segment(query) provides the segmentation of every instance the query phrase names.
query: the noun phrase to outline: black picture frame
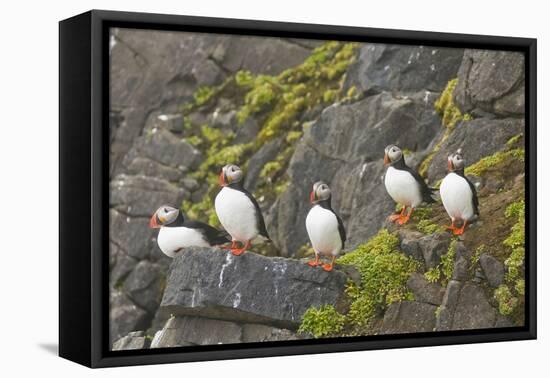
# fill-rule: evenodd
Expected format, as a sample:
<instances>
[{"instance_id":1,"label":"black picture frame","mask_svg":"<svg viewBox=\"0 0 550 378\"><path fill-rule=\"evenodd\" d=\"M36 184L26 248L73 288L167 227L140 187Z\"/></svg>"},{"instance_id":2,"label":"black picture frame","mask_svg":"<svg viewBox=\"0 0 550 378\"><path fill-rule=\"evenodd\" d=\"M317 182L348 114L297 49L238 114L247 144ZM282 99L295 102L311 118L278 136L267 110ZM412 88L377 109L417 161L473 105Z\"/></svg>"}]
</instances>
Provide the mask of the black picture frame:
<instances>
[{"instance_id":1,"label":"black picture frame","mask_svg":"<svg viewBox=\"0 0 550 378\"><path fill-rule=\"evenodd\" d=\"M536 39L335 26L213 18L93 10L59 22L59 128L60 187L59 198L59 356L90 367L101 367L257 357L379 349L535 339L537 334L536 299ZM526 193L528 237L526 241L526 313L524 326L503 329L457 331L311 340L302 340L231 345L217 345L149 350L110 351L108 345L108 233L109 85L108 30L112 27L283 37L459 47L520 51L526 55Z\"/></svg>"}]
</instances>

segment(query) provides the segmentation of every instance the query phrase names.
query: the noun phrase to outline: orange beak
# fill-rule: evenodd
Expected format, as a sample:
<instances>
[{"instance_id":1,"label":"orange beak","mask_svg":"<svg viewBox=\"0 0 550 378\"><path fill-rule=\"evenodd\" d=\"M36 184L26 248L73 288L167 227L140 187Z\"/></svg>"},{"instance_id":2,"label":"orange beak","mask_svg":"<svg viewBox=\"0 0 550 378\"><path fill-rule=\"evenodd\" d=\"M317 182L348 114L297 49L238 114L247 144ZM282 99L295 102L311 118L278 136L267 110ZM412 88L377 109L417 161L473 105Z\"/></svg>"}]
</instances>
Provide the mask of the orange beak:
<instances>
[{"instance_id":1,"label":"orange beak","mask_svg":"<svg viewBox=\"0 0 550 378\"><path fill-rule=\"evenodd\" d=\"M386 152L384 155L384 165L388 165L390 162L389 156L388 156Z\"/></svg>"},{"instance_id":2,"label":"orange beak","mask_svg":"<svg viewBox=\"0 0 550 378\"><path fill-rule=\"evenodd\" d=\"M223 187L224 186L226 185L225 178L225 176L223 170L222 170L220 174L218 179L219 185Z\"/></svg>"},{"instance_id":3,"label":"orange beak","mask_svg":"<svg viewBox=\"0 0 550 378\"><path fill-rule=\"evenodd\" d=\"M310 203L314 203L315 199L316 201L316 196L314 191L311 191L310 194Z\"/></svg>"},{"instance_id":4,"label":"orange beak","mask_svg":"<svg viewBox=\"0 0 550 378\"><path fill-rule=\"evenodd\" d=\"M149 223L149 227L153 229L157 228L161 228L160 227L157 222L157 216L155 212L151 218Z\"/></svg>"}]
</instances>

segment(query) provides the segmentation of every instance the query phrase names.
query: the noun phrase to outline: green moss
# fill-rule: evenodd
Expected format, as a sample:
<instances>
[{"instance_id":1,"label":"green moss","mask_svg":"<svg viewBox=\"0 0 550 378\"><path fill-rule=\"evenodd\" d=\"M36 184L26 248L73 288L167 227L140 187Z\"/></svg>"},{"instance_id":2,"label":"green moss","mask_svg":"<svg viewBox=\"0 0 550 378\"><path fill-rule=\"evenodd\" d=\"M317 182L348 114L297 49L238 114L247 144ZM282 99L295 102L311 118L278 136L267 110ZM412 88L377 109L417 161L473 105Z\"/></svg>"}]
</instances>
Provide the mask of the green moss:
<instances>
[{"instance_id":1,"label":"green moss","mask_svg":"<svg viewBox=\"0 0 550 378\"><path fill-rule=\"evenodd\" d=\"M463 115L458 107L454 102L453 97L453 93L458 83L458 79L456 78L449 81L446 87L434 104L435 109L442 117L442 122L444 126L450 129L454 129L457 122L462 121L467 121L472 119L471 115L467 114Z\"/></svg>"},{"instance_id":2,"label":"green moss","mask_svg":"<svg viewBox=\"0 0 550 378\"><path fill-rule=\"evenodd\" d=\"M516 292L520 295L525 295L525 280L523 279L518 279L516 282L515 286Z\"/></svg>"},{"instance_id":3,"label":"green moss","mask_svg":"<svg viewBox=\"0 0 550 378\"><path fill-rule=\"evenodd\" d=\"M419 221L417 225L417 229L421 232L427 235L433 234L437 232L443 231L443 227L439 225L434 223L427 219L424 219Z\"/></svg>"},{"instance_id":4,"label":"green moss","mask_svg":"<svg viewBox=\"0 0 550 378\"><path fill-rule=\"evenodd\" d=\"M499 151L492 155L483 158L477 162L472 165L468 166L465 170L465 174L470 175L478 176L482 176L485 172L492 168L498 167L511 159L516 159L524 163L525 157L525 150L521 148L514 149L505 151Z\"/></svg>"},{"instance_id":5,"label":"green moss","mask_svg":"<svg viewBox=\"0 0 550 378\"><path fill-rule=\"evenodd\" d=\"M412 299L412 295L406 287L407 280L413 272L419 269L419 263L413 259L402 254L399 250L399 240L396 235L384 229L366 243L359 246L353 251L338 259L338 263L354 266L359 272L361 276L361 282L359 286L350 283L346 291L352 302L347 316L347 320L353 328L359 329L366 327L379 310L384 309L387 305L400 300Z\"/></svg>"},{"instance_id":6,"label":"green moss","mask_svg":"<svg viewBox=\"0 0 550 378\"><path fill-rule=\"evenodd\" d=\"M506 275L506 280L512 284L522 277L523 273L522 274L525 256L525 204L524 200L520 200L520 201L510 204L505 211L505 216L508 218L516 218L516 222L512 227L511 232L507 238L503 241L503 245L511 249L511 255L504 261L508 271Z\"/></svg>"},{"instance_id":7,"label":"green moss","mask_svg":"<svg viewBox=\"0 0 550 378\"><path fill-rule=\"evenodd\" d=\"M436 266L427 271L424 275L426 279L430 282L437 282L441 280L444 286L452 277L454 269L454 264L456 253L456 240L453 240L450 244L447 253L441 257L440 263Z\"/></svg>"},{"instance_id":8,"label":"green moss","mask_svg":"<svg viewBox=\"0 0 550 378\"><path fill-rule=\"evenodd\" d=\"M445 283L452 278L454 268L454 264L456 253L456 249L457 241L453 240L450 244L448 251L445 255L441 256L441 261L440 265L441 265L442 272L445 278Z\"/></svg>"},{"instance_id":9,"label":"green moss","mask_svg":"<svg viewBox=\"0 0 550 378\"><path fill-rule=\"evenodd\" d=\"M513 296L513 295L509 288L505 285L501 285L496 289L494 293L494 297L497 301L499 306L499 312L503 315L508 315L512 314L519 302L517 298Z\"/></svg>"},{"instance_id":10,"label":"green moss","mask_svg":"<svg viewBox=\"0 0 550 378\"><path fill-rule=\"evenodd\" d=\"M215 89L212 87L205 86L198 88L198 90L194 93L194 97L196 105L200 106L204 104L210 100L215 93Z\"/></svg>"},{"instance_id":11,"label":"green moss","mask_svg":"<svg viewBox=\"0 0 550 378\"><path fill-rule=\"evenodd\" d=\"M424 277L430 282L437 282L440 280L441 276L441 272L438 266L437 266L430 269L426 272L424 273Z\"/></svg>"},{"instance_id":12,"label":"green moss","mask_svg":"<svg viewBox=\"0 0 550 378\"><path fill-rule=\"evenodd\" d=\"M426 156L422 162L419 167L419 173L422 177L426 177L427 171L434 157L441 148L450 135L452 131L450 128L447 128L444 133L442 137L438 142L431 152Z\"/></svg>"},{"instance_id":13,"label":"green moss","mask_svg":"<svg viewBox=\"0 0 550 378\"><path fill-rule=\"evenodd\" d=\"M341 81L345 72L354 59L358 43L327 42L315 49L303 63L274 76L264 75L255 75L248 71L239 71L217 87L200 87L194 95L195 101L181 107L185 117L198 107L212 103L222 97L228 98L238 106L237 121L245 128L244 122L252 115L261 127L254 141L246 144L235 144L235 136L233 132L224 131L204 125L200 126L188 124L184 129L184 137L198 148L207 158L192 176L207 184L206 192L202 200L194 204L186 202L182 204L182 209L201 219L208 219L216 225L218 221L212 208L208 208L218 191L217 177L222 166L230 163L239 164L245 171L249 158L264 145L276 138L281 137L281 151L275 160L266 164L258 180L255 195L265 201L273 200L287 189L289 180L285 173L296 144L300 140L305 126L299 122L304 111L342 99Z\"/></svg>"},{"instance_id":14,"label":"green moss","mask_svg":"<svg viewBox=\"0 0 550 378\"><path fill-rule=\"evenodd\" d=\"M506 144L509 148L513 148L522 138L523 137L523 133L521 133L509 139L506 143Z\"/></svg>"},{"instance_id":15,"label":"green moss","mask_svg":"<svg viewBox=\"0 0 550 378\"><path fill-rule=\"evenodd\" d=\"M503 245L511 250L511 255L504 261L507 268L506 279L506 284L503 284L495 290L494 296L498 303L500 313L504 315L511 315L516 309L521 301L521 297L525 296L525 281L523 277L523 270L525 255L525 204L522 199L509 205L505 211L506 218L515 218L516 222L512 227L511 232L507 238L503 241Z\"/></svg>"},{"instance_id":16,"label":"green moss","mask_svg":"<svg viewBox=\"0 0 550 378\"><path fill-rule=\"evenodd\" d=\"M303 316L301 324L298 330L299 333L307 333L311 334L316 338L331 336L334 336L341 332L344 327L345 321L345 316L338 313L334 307L330 305L325 305L318 308L309 308Z\"/></svg>"},{"instance_id":17,"label":"green moss","mask_svg":"<svg viewBox=\"0 0 550 378\"><path fill-rule=\"evenodd\" d=\"M472 270L478 264L481 254L483 254L484 253L486 248L485 244L482 244L478 246L474 252L471 257L471 263L470 265Z\"/></svg>"}]
</instances>

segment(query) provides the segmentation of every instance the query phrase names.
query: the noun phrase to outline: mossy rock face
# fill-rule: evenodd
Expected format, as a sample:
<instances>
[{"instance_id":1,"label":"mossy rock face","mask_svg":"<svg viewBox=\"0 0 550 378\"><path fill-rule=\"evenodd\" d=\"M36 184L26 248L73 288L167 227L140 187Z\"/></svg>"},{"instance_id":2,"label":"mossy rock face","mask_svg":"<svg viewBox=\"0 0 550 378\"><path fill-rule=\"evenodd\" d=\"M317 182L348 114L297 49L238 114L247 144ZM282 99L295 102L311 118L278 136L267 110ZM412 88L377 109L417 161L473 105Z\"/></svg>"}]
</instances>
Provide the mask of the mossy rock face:
<instances>
[{"instance_id":1,"label":"mossy rock face","mask_svg":"<svg viewBox=\"0 0 550 378\"><path fill-rule=\"evenodd\" d=\"M446 174L447 158L450 154L461 148L465 159L468 165L472 165L483 158L494 154L507 148L507 142L512 138L523 132L525 125L523 120L514 118L506 119L489 119L481 118L468 121L464 121L457 123L453 132L449 134L437 151L432 157L429 165L426 171L426 176L429 181L433 183L439 180ZM478 142L483 140L483 144Z\"/></svg>"}]
</instances>

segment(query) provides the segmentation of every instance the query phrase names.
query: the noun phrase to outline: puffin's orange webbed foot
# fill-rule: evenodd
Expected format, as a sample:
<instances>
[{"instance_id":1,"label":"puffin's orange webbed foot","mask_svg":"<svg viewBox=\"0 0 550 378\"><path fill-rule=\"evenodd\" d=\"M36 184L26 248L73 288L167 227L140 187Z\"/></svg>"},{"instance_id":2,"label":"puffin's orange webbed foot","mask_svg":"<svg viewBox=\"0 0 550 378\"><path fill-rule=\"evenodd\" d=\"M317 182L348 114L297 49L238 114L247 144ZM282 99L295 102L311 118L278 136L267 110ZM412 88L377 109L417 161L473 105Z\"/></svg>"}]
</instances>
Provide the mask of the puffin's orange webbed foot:
<instances>
[{"instance_id":1,"label":"puffin's orange webbed foot","mask_svg":"<svg viewBox=\"0 0 550 378\"><path fill-rule=\"evenodd\" d=\"M461 228L456 228L452 231L454 235L459 236L464 234L467 223L465 220Z\"/></svg>"},{"instance_id":2,"label":"puffin's orange webbed foot","mask_svg":"<svg viewBox=\"0 0 550 378\"><path fill-rule=\"evenodd\" d=\"M246 250L247 249L242 248L240 249L231 249L231 253L235 256L239 256L243 254Z\"/></svg>"},{"instance_id":3,"label":"puffin's orange webbed foot","mask_svg":"<svg viewBox=\"0 0 550 378\"><path fill-rule=\"evenodd\" d=\"M315 267L321 264L319 261L319 257L317 254L315 260L311 260L307 262L308 265L312 267Z\"/></svg>"},{"instance_id":4,"label":"puffin's orange webbed foot","mask_svg":"<svg viewBox=\"0 0 550 378\"><path fill-rule=\"evenodd\" d=\"M239 256L243 254L250 246L250 241L248 241L243 247L239 249L240 248L233 248L231 249L231 253L235 256Z\"/></svg>"},{"instance_id":5,"label":"puffin's orange webbed foot","mask_svg":"<svg viewBox=\"0 0 550 378\"><path fill-rule=\"evenodd\" d=\"M407 216L403 217L400 217L402 218L398 219L397 223L400 225L406 224L409 221L410 217L411 216Z\"/></svg>"},{"instance_id":6,"label":"puffin's orange webbed foot","mask_svg":"<svg viewBox=\"0 0 550 378\"><path fill-rule=\"evenodd\" d=\"M336 258L337 257L333 256L330 264L323 264L322 266L325 271L329 272L333 270L334 263Z\"/></svg>"},{"instance_id":7,"label":"puffin's orange webbed foot","mask_svg":"<svg viewBox=\"0 0 550 378\"><path fill-rule=\"evenodd\" d=\"M324 270L328 272L329 272L333 270L333 265L332 263L330 264L324 264L322 265L323 269Z\"/></svg>"},{"instance_id":8,"label":"puffin's orange webbed foot","mask_svg":"<svg viewBox=\"0 0 550 378\"><path fill-rule=\"evenodd\" d=\"M393 214L388 217L388 219L389 221L394 222L400 219L401 218L401 214Z\"/></svg>"}]
</instances>

